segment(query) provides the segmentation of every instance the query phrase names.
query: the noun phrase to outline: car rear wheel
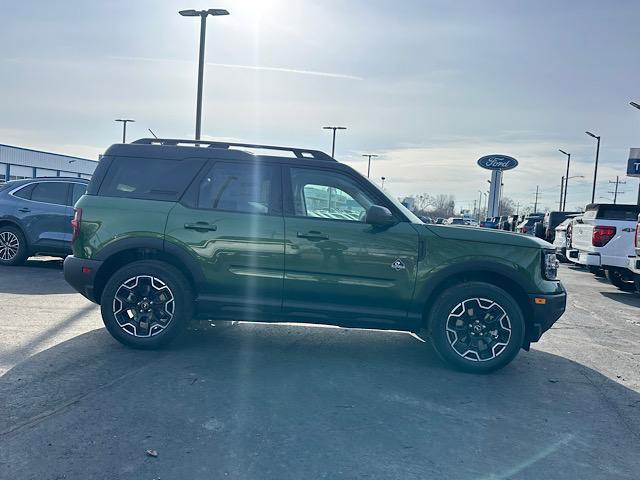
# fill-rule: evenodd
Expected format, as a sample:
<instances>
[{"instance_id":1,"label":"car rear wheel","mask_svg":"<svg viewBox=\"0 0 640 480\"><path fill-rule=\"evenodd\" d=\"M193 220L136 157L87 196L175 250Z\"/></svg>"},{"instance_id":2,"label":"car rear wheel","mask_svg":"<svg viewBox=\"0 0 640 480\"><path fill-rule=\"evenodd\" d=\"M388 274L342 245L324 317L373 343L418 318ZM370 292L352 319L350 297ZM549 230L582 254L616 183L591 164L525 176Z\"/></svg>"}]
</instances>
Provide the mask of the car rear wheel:
<instances>
[{"instance_id":1,"label":"car rear wheel","mask_svg":"<svg viewBox=\"0 0 640 480\"><path fill-rule=\"evenodd\" d=\"M179 335L188 325L193 315L194 295L190 284L181 272L173 266L163 262L154 260L140 260L132 263L115 272L108 280L101 297L101 310L103 321L107 329L115 339L124 344L135 348L154 349L165 345Z\"/></svg>"},{"instance_id":2,"label":"car rear wheel","mask_svg":"<svg viewBox=\"0 0 640 480\"><path fill-rule=\"evenodd\" d=\"M606 270L606 276L609 281L615 286L621 290L628 292L635 292L635 284L632 276L630 271L626 271L622 269L616 268L610 268Z\"/></svg>"},{"instance_id":3,"label":"car rear wheel","mask_svg":"<svg viewBox=\"0 0 640 480\"><path fill-rule=\"evenodd\" d=\"M23 264L28 257L28 249L25 237L20 230L12 226L4 226L0 228L0 265L15 266Z\"/></svg>"},{"instance_id":4,"label":"car rear wheel","mask_svg":"<svg viewBox=\"0 0 640 480\"><path fill-rule=\"evenodd\" d=\"M461 370L473 373L487 373L503 367L512 361L518 353L523 344L525 332L524 317L518 304L513 297L501 288L482 282L468 282L451 287L443 292L436 301L430 314L430 334L437 353L449 364Z\"/></svg>"}]
</instances>

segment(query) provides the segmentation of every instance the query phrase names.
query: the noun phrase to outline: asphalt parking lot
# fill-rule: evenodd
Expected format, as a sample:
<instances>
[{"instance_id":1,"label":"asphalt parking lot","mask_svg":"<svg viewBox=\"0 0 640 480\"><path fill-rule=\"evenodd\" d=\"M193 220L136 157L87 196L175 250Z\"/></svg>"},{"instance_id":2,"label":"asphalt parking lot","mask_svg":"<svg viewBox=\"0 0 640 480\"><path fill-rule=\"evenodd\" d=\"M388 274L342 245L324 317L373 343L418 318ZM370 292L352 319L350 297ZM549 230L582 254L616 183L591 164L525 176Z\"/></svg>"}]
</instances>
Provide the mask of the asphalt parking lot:
<instances>
[{"instance_id":1,"label":"asphalt parking lot","mask_svg":"<svg viewBox=\"0 0 640 480\"><path fill-rule=\"evenodd\" d=\"M640 296L622 292L583 271L562 265L561 276L569 292L568 312L542 340L497 374L478 376L449 371L427 344L408 334L287 325L234 324L190 331L167 350L155 352L129 350L115 342L102 327L98 308L72 291L62 279L61 262L31 260L26 267L0 269L0 479L164 479L258 478L539 479L546 478L637 479L640 473ZM155 458L144 453L148 450L158 451Z\"/></svg>"}]
</instances>

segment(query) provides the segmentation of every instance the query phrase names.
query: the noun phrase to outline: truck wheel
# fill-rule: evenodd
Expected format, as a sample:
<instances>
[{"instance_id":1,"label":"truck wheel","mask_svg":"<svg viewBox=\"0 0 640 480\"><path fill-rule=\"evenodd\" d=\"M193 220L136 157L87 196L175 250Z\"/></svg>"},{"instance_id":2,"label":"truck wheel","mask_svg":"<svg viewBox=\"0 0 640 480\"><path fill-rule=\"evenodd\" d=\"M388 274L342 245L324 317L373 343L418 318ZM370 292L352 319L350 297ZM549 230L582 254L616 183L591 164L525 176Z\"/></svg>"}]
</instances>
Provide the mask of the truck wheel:
<instances>
[{"instance_id":1,"label":"truck wheel","mask_svg":"<svg viewBox=\"0 0 640 480\"><path fill-rule=\"evenodd\" d=\"M0 265L13 266L22 265L28 257L28 249L26 239L20 230L12 226L6 226L0 227Z\"/></svg>"},{"instance_id":2,"label":"truck wheel","mask_svg":"<svg viewBox=\"0 0 640 480\"><path fill-rule=\"evenodd\" d=\"M435 302L429 320L430 334L437 353L449 364L461 370L473 373L487 373L503 367L512 361L518 353L523 344L525 332L524 318L521 310L514 298L501 288L482 282L469 282L451 287L444 291Z\"/></svg>"},{"instance_id":3,"label":"truck wheel","mask_svg":"<svg viewBox=\"0 0 640 480\"><path fill-rule=\"evenodd\" d=\"M194 303L194 295L190 284L179 270L164 262L153 260L140 260L132 263L116 271L107 281L101 297L101 312L103 321L107 329L116 340L130 347L145 349L154 349L165 345L179 335L188 325L193 315Z\"/></svg>"},{"instance_id":4,"label":"truck wheel","mask_svg":"<svg viewBox=\"0 0 640 480\"><path fill-rule=\"evenodd\" d=\"M630 275L626 274L625 270L617 268L610 268L606 270L606 276L609 281L615 286L619 289L628 292L635 292L635 285L633 279Z\"/></svg>"}]
</instances>

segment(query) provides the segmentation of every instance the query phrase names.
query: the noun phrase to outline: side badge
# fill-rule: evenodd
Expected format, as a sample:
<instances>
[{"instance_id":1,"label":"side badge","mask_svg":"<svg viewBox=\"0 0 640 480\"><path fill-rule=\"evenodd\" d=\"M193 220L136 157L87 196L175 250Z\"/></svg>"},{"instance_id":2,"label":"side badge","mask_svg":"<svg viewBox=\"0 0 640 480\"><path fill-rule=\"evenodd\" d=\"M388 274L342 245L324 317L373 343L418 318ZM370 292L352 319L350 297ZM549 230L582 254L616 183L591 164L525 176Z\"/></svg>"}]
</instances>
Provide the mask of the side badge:
<instances>
[{"instance_id":1,"label":"side badge","mask_svg":"<svg viewBox=\"0 0 640 480\"><path fill-rule=\"evenodd\" d=\"M399 271L405 269L405 265L404 264L400 259L396 259L391 265L391 268L397 271Z\"/></svg>"}]
</instances>

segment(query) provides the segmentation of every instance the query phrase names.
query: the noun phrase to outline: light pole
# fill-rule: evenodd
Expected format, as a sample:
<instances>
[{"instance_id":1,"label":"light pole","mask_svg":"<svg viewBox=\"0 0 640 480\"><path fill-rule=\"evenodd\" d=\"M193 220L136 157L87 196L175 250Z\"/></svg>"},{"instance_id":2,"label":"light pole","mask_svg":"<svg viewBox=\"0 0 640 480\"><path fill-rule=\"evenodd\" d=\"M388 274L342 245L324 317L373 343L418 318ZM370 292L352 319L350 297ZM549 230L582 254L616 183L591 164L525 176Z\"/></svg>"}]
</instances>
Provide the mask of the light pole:
<instances>
[{"instance_id":1,"label":"light pole","mask_svg":"<svg viewBox=\"0 0 640 480\"><path fill-rule=\"evenodd\" d=\"M378 155L374 154L364 154L361 156L365 157L368 157L368 163L367 176L369 179L370 174L371 160L372 157L378 157Z\"/></svg>"},{"instance_id":2,"label":"light pole","mask_svg":"<svg viewBox=\"0 0 640 480\"><path fill-rule=\"evenodd\" d=\"M565 178L563 175L561 179L560 194L560 198L559 209L562 210L563 194L563 187L565 184ZM576 175L578 176L573 176L569 177L569 179L576 178L584 178L584 176L582 175ZM593 204L593 199L592 202Z\"/></svg>"},{"instance_id":3,"label":"light pole","mask_svg":"<svg viewBox=\"0 0 640 480\"><path fill-rule=\"evenodd\" d=\"M381 178L382 182L381 189L385 188L384 187L384 182L386 178L387 177L382 176Z\"/></svg>"},{"instance_id":4,"label":"light pole","mask_svg":"<svg viewBox=\"0 0 640 480\"><path fill-rule=\"evenodd\" d=\"M483 192L480 190L476 190L479 192L478 211L478 222L480 222L481 214L482 202L482 198Z\"/></svg>"},{"instance_id":5,"label":"light pole","mask_svg":"<svg viewBox=\"0 0 640 480\"><path fill-rule=\"evenodd\" d=\"M565 150L559 149L559 153L560 152L567 156L567 165L565 179L564 192L564 196L562 208L562 211L565 211L566 208L567 192L569 176L569 171L571 154L564 151Z\"/></svg>"},{"instance_id":6,"label":"light pole","mask_svg":"<svg viewBox=\"0 0 640 480\"><path fill-rule=\"evenodd\" d=\"M593 187L592 192L591 203L594 203L595 195L596 184L598 164L600 145L601 137L594 134L588 131L584 132L593 138L597 139L597 144L595 162L594 172Z\"/></svg>"},{"instance_id":7,"label":"light pole","mask_svg":"<svg viewBox=\"0 0 640 480\"><path fill-rule=\"evenodd\" d=\"M185 10L179 11L180 16L193 17L200 16L200 38L199 59L198 76L197 97L196 116L195 137L196 141L200 139L201 129L202 99L203 80L204 58L205 45L206 23L207 15L218 16L230 15L228 11L223 9L210 9L201 11L191 10Z\"/></svg>"},{"instance_id":8,"label":"light pole","mask_svg":"<svg viewBox=\"0 0 640 480\"><path fill-rule=\"evenodd\" d=\"M632 101L630 104L633 107L639 110L640 110L640 104L637 103ZM640 184L639 182L638 189L637 204L640 205ZM640 183L640 178L639 181Z\"/></svg>"},{"instance_id":9,"label":"light pole","mask_svg":"<svg viewBox=\"0 0 640 480\"><path fill-rule=\"evenodd\" d=\"M333 131L332 140L332 144L331 157L335 159L334 153L335 155L335 148L336 130L346 130L347 128L348 127L340 126L324 126L323 129L327 130L331 130Z\"/></svg>"},{"instance_id":10,"label":"light pole","mask_svg":"<svg viewBox=\"0 0 640 480\"><path fill-rule=\"evenodd\" d=\"M120 122L124 125L123 126L122 143L126 143L126 127L128 122L130 122L134 123L136 121L132 119L117 119L114 121L119 122Z\"/></svg>"}]
</instances>

